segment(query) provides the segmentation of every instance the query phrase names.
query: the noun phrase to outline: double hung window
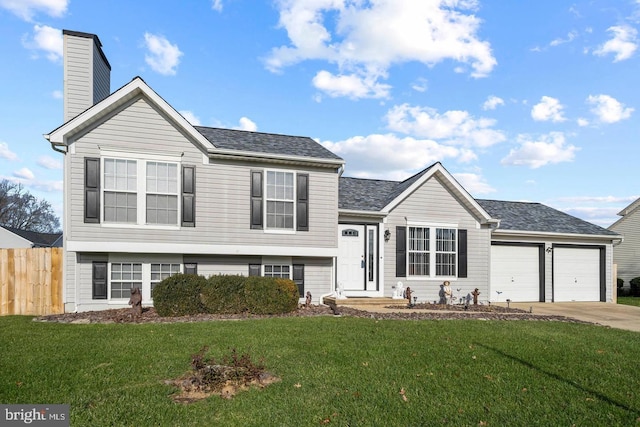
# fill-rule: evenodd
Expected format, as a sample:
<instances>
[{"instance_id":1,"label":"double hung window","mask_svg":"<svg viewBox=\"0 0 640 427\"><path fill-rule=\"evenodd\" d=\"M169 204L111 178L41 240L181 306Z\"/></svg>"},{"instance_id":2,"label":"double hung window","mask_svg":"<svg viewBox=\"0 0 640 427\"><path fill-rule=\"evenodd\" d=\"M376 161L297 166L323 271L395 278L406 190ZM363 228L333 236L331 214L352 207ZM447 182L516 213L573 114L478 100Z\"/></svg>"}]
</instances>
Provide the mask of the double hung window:
<instances>
[{"instance_id":1,"label":"double hung window","mask_svg":"<svg viewBox=\"0 0 640 427\"><path fill-rule=\"evenodd\" d=\"M264 265L264 277L270 277L283 278L290 279L290 265Z\"/></svg>"},{"instance_id":2,"label":"double hung window","mask_svg":"<svg viewBox=\"0 0 640 427\"><path fill-rule=\"evenodd\" d=\"M295 201L294 194L294 173L281 171L266 171L266 224L268 229L277 229L294 230L294 207Z\"/></svg>"},{"instance_id":3,"label":"double hung window","mask_svg":"<svg viewBox=\"0 0 640 427\"><path fill-rule=\"evenodd\" d=\"M457 229L453 228L426 226L409 226L407 236L407 271L409 276L420 277L455 277L457 274Z\"/></svg>"},{"instance_id":4,"label":"double hung window","mask_svg":"<svg viewBox=\"0 0 640 427\"><path fill-rule=\"evenodd\" d=\"M142 289L142 263L111 263L111 270L110 280L111 290L111 299L124 299L129 298L131 294L130 291L133 288L138 288Z\"/></svg>"},{"instance_id":5,"label":"double hung window","mask_svg":"<svg viewBox=\"0 0 640 427\"><path fill-rule=\"evenodd\" d=\"M146 225L177 226L179 218L179 163L117 158L103 158L103 194L104 206L103 217L105 223L116 223Z\"/></svg>"}]
</instances>

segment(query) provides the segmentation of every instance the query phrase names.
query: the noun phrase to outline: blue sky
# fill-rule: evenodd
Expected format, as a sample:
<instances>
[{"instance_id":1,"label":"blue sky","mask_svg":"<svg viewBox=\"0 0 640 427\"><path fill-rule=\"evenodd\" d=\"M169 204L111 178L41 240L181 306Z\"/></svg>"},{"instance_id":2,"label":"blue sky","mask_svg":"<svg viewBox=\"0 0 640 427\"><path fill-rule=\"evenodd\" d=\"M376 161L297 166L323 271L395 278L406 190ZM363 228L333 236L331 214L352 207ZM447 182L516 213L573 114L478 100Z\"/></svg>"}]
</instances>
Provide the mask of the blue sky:
<instances>
[{"instance_id":1,"label":"blue sky","mask_svg":"<svg viewBox=\"0 0 640 427\"><path fill-rule=\"evenodd\" d=\"M62 214L62 155L53 151L42 136L62 124L62 29L98 34L111 67L112 92L138 75L193 124L313 137L347 161L345 176L401 180L439 160L475 198L540 202L605 227L617 220L617 213L640 196L637 173L640 156L640 65L640 0L518 1L490 0L257 0L124 1L114 0L0 0L0 118L0 177L22 183L32 194L49 200L58 214Z\"/></svg>"}]
</instances>

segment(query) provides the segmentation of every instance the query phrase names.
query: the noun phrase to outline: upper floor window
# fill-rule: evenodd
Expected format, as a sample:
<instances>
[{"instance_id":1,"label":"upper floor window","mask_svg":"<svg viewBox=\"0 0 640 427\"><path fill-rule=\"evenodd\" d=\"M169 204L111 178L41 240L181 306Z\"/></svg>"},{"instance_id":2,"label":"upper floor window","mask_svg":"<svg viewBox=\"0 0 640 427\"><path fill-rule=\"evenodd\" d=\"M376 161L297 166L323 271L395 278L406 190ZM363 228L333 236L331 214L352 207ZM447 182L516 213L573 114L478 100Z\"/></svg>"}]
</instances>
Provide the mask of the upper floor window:
<instances>
[{"instance_id":1,"label":"upper floor window","mask_svg":"<svg viewBox=\"0 0 640 427\"><path fill-rule=\"evenodd\" d=\"M133 223L137 223L137 163L135 160L115 159L104 159L104 220L110 222Z\"/></svg>"},{"instance_id":2,"label":"upper floor window","mask_svg":"<svg viewBox=\"0 0 640 427\"><path fill-rule=\"evenodd\" d=\"M177 164L172 163L146 162L146 224L161 224L176 225L178 221L178 172Z\"/></svg>"},{"instance_id":3,"label":"upper floor window","mask_svg":"<svg viewBox=\"0 0 640 427\"><path fill-rule=\"evenodd\" d=\"M267 171L266 176L266 220L267 228L278 229L285 229L294 230L294 173L290 172L276 171Z\"/></svg>"},{"instance_id":4,"label":"upper floor window","mask_svg":"<svg viewBox=\"0 0 640 427\"><path fill-rule=\"evenodd\" d=\"M179 197L178 164L174 163L153 161L110 158L104 158L103 180L104 222L119 223L163 225L178 225L179 211Z\"/></svg>"}]
</instances>

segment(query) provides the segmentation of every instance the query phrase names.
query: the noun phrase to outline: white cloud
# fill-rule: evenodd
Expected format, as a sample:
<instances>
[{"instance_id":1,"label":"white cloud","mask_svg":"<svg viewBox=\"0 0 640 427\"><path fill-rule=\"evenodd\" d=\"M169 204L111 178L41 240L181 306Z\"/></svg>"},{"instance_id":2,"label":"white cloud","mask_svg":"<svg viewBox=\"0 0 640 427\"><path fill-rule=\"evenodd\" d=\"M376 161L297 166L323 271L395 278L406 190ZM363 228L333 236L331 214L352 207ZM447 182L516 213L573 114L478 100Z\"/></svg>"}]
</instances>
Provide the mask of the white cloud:
<instances>
[{"instance_id":1,"label":"white cloud","mask_svg":"<svg viewBox=\"0 0 640 427\"><path fill-rule=\"evenodd\" d=\"M503 105L505 104L504 100L499 97L492 95L487 98L487 100L483 103L482 108L484 110L495 110L499 105Z\"/></svg>"},{"instance_id":2,"label":"white cloud","mask_svg":"<svg viewBox=\"0 0 640 427\"><path fill-rule=\"evenodd\" d=\"M33 20L34 15L41 12L52 17L61 17L66 13L69 1L67 0L0 0L0 7L8 10L24 20L30 22Z\"/></svg>"},{"instance_id":3,"label":"white cloud","mask_svg":"<svg viewBox=\"0 0 640 427\"><path fill-rule=\"evenodd\" d=\"M212 9L218 12L222 12L223 8L223 4L222 0L212 0Z\"/></svg>"},{"instance_id":4,"label":"white cloud","mask_svg":"<svg viewBox=\"0 0 640 427\"><path fill-rule=\"evenodd\" d=\"M489 184L484 177L478 174L472 173L454 173L453 176L471 195L486 194L496 192L496 189Z\"/></svg>"},{"instance_id":5,"label":"white cloud","mask_svg":"<svg viewBox=\"0 0 640 427\"><path fill-rule=\"evenodd\" d=\"M63 92L60 90L54 90L51 94L52 98L57 99L63 99Z\"/></svg>"},{"instance_id":6,"label":"white cloud","mask_svg":"<svg viewBox=\"0 0 640 427\"><path fill-rule=\"evenodd\" d=\"M176 75L176 68L180 62L180 58L183 54L179 49L177 44L172 44L163 36L146 33L144 34L145 42L145 46L149 51L145 56L146 63L155 71L164 75Z\"/></svg>"},{"instance_id":7,"label":"white cloud","mask_svg":"<svg viewBox=\"0 0 640 427\"><path fill-rule=\"evenodd\" d=\"M541 101L532 107L531 114L532 118L536 121L544 121L561 122L567 120L563 115L563 110L564 106L560 104L558 99L547 96L542 96Z\"/></svg>"},{"instance_id":8,"label":"white cloud","mask_svg":"<svg viewBox=\"0 0 640 427\"><path fill-rule=\"evenodd\" d=\"M13 172L13 175L17 178L28 180L32 180L36 177L35 176L32 171L25 167Z\"/></svg>"},{"instance_id":9,"label":"white cloud","mask_svg":"<svg viewBox=\"0 0 640 427\"><path fill-rule=\"evenodd\" d=\"M578 33L574 31L572 31L568 33L566 39L560 38L555 39L550 42L550 46L557 46L562 44L569 43L575 39L577 37Z\"/></svg>"},{"instance_id":10,"label":"white cloud","mask_svg":"<svg viewBox=\"0 0 640 427\"><path fill-rule=\"evenodd\" d=\"M510 150L509 154L501 160L501 164L506 165L510 165L527 166L534 169L550 164L573 161L575 154L580 148L566 144L564 134L560 132L552 132L535 139L527 135L519 135L518 140L520 144L519 148Z\"/></svg>"},{"instance_id":11,"label":"white cloud","mask_svg":"<svg viewBox=\"0 0 640 427\"><path fill-rule=\"evenodd\" d=\"M633 195L631 196L578 196L562 197L555 199L560 202L567 203L578 203L582 204L586 203L605 204L620 204L624 205L617 210L620 211L623 207L633 202L638 199L640 195Z\"/></svg>"},{"instance_id":12,"label":"white cloud","mask_svg":"<svg viewBox=\"0 0 640 427\"><path fill-rule=\"evenodd\" d=\"M473 77L486 77L497 63L492 54L490 44L478 37L481 21L474 13L477 6L477 0L436 0L426 1L404 0L378 0L374 2L355 0L277 0L276 5L280 12L279 26L287 31L290 45L273 48L266 60L266 67L275 73L290 65L307 60L323 60L336 65L340 76L356 75L365 81L370 80L369 87L373 86L378 80L387 78L387 72L392 65L416 61L431 67L440 62L450 60L464 64ZM331 83L342 84L341 80L333 79ZM347 91L345 96L353 96L353 92ZM331 93L340 93L339 88Z\"/></svg>"},{"instance_id":13,"label":"white cloud","mask_svg":"<svg viewBox=\"0 0 640 427\"><path fill-rule=\"evenodd\" d=\"M593 51L594 55L603 56L612 53L614 54L614 62L622 61L630 58L636 50L638 46L638 41L637 37L638 33L635 28L625 25L613 26L606 31L613 33L613 38L603 44Z\"/></svg>"},{"instance_id":14,"label":"white cloud","mask_svg":"<svg viewBox=\"0 0 640 427\"><path fill-rule=\"evenodd\" d=\"M192 112L188 110L182 110L178 112L192 125L195 126L200 126L201 122L199 118Z\"/></svg>"},{"instance_id":15,"label":"white cloud","mask_svg":"<svg viewBox=\"0 0 640 427\"><path fill-rule=\"evenodd\" d=\"M413 90L422 93L426 92L428 88L428 82L426 79L422 78L418 78L411 86Z\"/></svg>"},{"instance_id":16,"label":"white cloud","mask_svg":"<svg viewBox=\"0 0 640 427\"><path fill-rule=\"evenodd\" d=\"M34 51L44 51L48 60L55 62L61 60L63 55L63 39L62 30L44 25L35 25L34 27L34 31L31 37L27 36L23 37L23 44L25 47Z\"/></svg>"},{"instance_id":17,"label":"white cloud","mask_svg":"<svg viewBox=\"0 0 640 427\"><path fill-rule=\"evenodd\" d=\"M18 160L18 157L16 153L12 152L9 148L8 144L4 142L0 142L0 158L6 159L7 160L14 161Z\"/></svg>"},{"instance_id":18,"label":"white cloud","mask_svg":"<svg viewBox=\"0 0 640 427\"><path fill-rule=\"evenodd\" d=\"M487 147L505 141L506 137L501 131L492 129L496 122L492 119L482 118L475 118L466 111L451 110L441 114L432 108L411 106L407 104L403 104L390 109L385 117L389 129L406 134L429 139L433 139L448 145L460 145L468 147Z\"/></svg>"},{"instance_id":19,"label":"white cloud","mask_svg":"<svg viewBox=\"0 0 640 427\"><path fill-rule=\"evenodd\" d=\"M326 93L331 97L347 97L355 99L360 98L388 98L389 94L390 86L376 82L376 79L366 76L358 76L354 74L336 76L327 71L323 70L317 73L312 82L316 88Z\"/></svg>"},{"instance_id":20,"label":"white cloud","mask_svg":"<svg viewBox=\"0 0 640 427\"><path fill-rule=\"evenodd\" d=\"M582 118L578 118L577 120L577 124L581 127L585 127L589 125L591 123L587 120L589 119Z\"/></svg>"},{"instance_id":21,"label":"white cloud","mask_svg":"<svg viewBox=\"0 0 640 427\"><path fill-rule=\"evenodd\" d=\"M40 166L46 169L54 170L58 170L63 168L63 165L61 161L52 157L48 156L42 156L38 158L37 163Z\"/></svg>"},{"instance_id":22,"label":"white cloud","mask_svg":"<svg viewBox=\"0 0 640 427\"><path fill-rule=\"evenodd\" d=\"M241 117L239 120L239 126L233 128L233 129L240 130L255 132L258 130L257 124L248 118L246 117Z\"/></svg>"},{"instance_id":23,"label":"white cloud","mask_svg":"<svg viewBox=\"0 0 640 427\"><path fill-rule=\"evenodd\" d=\"M625 105L608 95L601 94L599 95L591 95L588 97L586 102L594 106L591 110L592 113L596 115L601 122L606 123L614 123L629 118L634 110L634 108L629 107L625 107Z\"/></svg>"},{"instance_id":24,"label":"white cloud","mask_svg":"<svg viewBox=\"0 0 640 427\"><path fill-rule=\"evenodd\" d=\"M356 136L339 142L323 141L323 146L344 158L347 162L350 175L391 179L403 179L437 161L442 161L446 159L455 159L459 161L464 161L474 159L474 155L469 150L443 145L431 140L408 137L401 138L393 134L374 134L366 136Z\"/></svg>"}]
</instances>

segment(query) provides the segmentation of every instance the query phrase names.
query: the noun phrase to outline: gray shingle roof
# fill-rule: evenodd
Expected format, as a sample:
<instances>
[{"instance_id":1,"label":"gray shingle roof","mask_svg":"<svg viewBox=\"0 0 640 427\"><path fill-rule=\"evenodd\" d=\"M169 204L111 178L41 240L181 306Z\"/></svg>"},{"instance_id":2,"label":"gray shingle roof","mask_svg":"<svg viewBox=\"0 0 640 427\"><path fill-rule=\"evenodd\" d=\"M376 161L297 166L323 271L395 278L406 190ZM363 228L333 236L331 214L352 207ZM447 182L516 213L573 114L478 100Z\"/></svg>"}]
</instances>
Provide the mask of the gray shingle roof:
<instances>
[{"instance_id":1,"label":"gray shingle roof","mask_svg":"<svg viewBox=\"0 0 640 427\"><path fill-rule=\"evenodd\" d=\"M430 170L435 164L400 182L394 181L355 178L345 177L341 177L339 183L339 208L342 209L366 211L379 211L387 205L413 184L417 180Z\"/></svg>"},{"instance_id":2,"label":"gray shingle roof","mask_svg":"<svg viewBox=\"0 0 640 427\"><path fill-rule=\"evenodd\" d=\"M42 233L33 231L23 230L5 226L1 226L5 229L31 242L34 246L39 247L48 247L57 246L61 246L61 240L59 243L58 241L62 235L62 233Z\"/></svg>"},{"instance_id":3,"label":"gray shingle roof","mask_svg":"<svg viewBox=\"0 0 640 427\"><path fill-rule=\"evenodd\" d=\"M199 132L216 147L221 149L260 153L334 160L342 160L342 159L309 137L292 136L218 128L195 126L195 129Z\"/></svg>"},{"instance_id":4,"label":"gray shingle roof","mask_svg":"<svg viewBox=\"0 0 640 427\"><path fill-rule=\"evenodd\" d=\"M550 207L539 203L518 202L476 199L476 200L492 217L500 220L499 229L509 230L575 234L592 235L618 235L616 233Z\"/></svg>"}]
</instances>

